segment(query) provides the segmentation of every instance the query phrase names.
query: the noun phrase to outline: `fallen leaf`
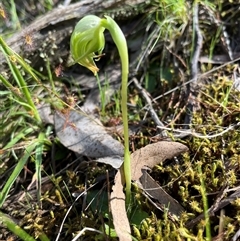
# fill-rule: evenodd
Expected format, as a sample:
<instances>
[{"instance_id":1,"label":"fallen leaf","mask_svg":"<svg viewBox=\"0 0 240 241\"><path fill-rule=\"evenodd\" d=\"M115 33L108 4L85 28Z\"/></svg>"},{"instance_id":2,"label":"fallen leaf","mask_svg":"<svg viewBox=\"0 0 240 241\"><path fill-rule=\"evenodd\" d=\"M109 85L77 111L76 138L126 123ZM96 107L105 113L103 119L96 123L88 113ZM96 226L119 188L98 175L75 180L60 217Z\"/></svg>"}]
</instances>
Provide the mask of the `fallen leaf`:
<instances>
[{"instance_id":1,"label":"fallen leaf","mask_svg":"<svg viewBox=\"0 0 240 241\"><path fill-rule=\"evenodd\" d=\"M179 216L184 210L182 206L173 198L161 187L157 184L154 180L146 171L147 168L152 168L159 163L163 162L167 159L171 159L176 156L184 152L188 151L188 148L184 145L180 143L176 142L161 141L153 144L150 144L138 150L131 154L131 162L132 180L137 182L137 184L149 198L155 199L155 206L163 211L166 209L168 210L168 214L173 220L175 216Z\"/></svg>"},{"instance_id":2,"label":"fallen leaf","mask_svg":"<svg viewBox=\"0 0 240 241\"><path fill-rule=\"evenodd\" d=\"M123 191L123 187L122 178L120 170L116 173L115 179L115 183L113 186L110 198L110 204L113 220L114 227L119 239L119 241L132 241L129 221L127 215L125 204L125 195Z\"/></svg>"},{"instance_id":3,"label":"fallen leaf","mask_svg":"<svg viewBox=\"0 0 240 241\"><path fill-rule=\"evenodd\" d=\"M65 115L61 114L63 113L56 112L54 116L54 120L56 133L60 141L64 146L78 154L87 156L91 158L97 158L96 161L106 163L112 165L115 169L119 168L122 164L123 160L124 150L123 145L118 141L108 134L104 127L95 120L91 118L84 113L79 111L71 111Z\"/></svg>"},{"instance_id":4,"label":"fallen leaf","mask_svg":"<svg viewBox=\"0 0 240 241\"><path fill-rule=\"evenodd\" d=\"M54 123L53 119L53 115L51 111L51 107L50 104L42 103L40 103L37 107L37 109L43 123L49 124L53 124Z\"/></svg>"},{"instance_id":5,"label":"fallen leaf","mask_svg":"<svg viewBox=\"0 0 240 241\"><path fill-rule=\"evenodd\" d=\"M131 162L132 180L135 181L139 180L139 179L142 175L142 168L152 168L156 165L160 163L165 161L167 159L171 159L176 156L177 156L182 153L187 151L188 149L186 146L180 143L176 142L161 141L156 143L150 144L136 151L131 154Z\"/></svg>"},{"instance_id":6,"label":"fallen leaf","mask_svg":"<svg viewBox=\"0 0 240 241\"><path fill-rule=\"evenodd\" d=\"M143 190L147 195L150 198L154 199L154 206L164 212L165 209L168 209L168 215L173 221L174 219L174 215L179 217L181 213L185 211L183 207L173 198L149 175L145 169L140 179L141 186ZM138 186L140 185L137 182Z\"/></svg>"},{"instance_id":7,"label":"fallen leaf","mask_svg":"<svg viewBox=\"0 0 240 241\"><path fill-rule=\"evenodd\" d=\"M131 164L132 180L136 182L141 189L149 196L158 200L161 207L162 205L162 210L168 208L170 214L178 216L184 210L178 202L174 199L161 188L148 174L144 168L151 168L167 159L170 159L188 150L186 146L180 143L174 142L170 142L162 141L154 144L150 144L138 150L131 154ZM125 195L123 191L123 187L124 185L120 170L119 170L115 177L115 184L113 185L110 202L110 205L113 218L113 224L120 241L131 241L129 220L128 219L125 204Z\"/></svg>"}]
</instances>

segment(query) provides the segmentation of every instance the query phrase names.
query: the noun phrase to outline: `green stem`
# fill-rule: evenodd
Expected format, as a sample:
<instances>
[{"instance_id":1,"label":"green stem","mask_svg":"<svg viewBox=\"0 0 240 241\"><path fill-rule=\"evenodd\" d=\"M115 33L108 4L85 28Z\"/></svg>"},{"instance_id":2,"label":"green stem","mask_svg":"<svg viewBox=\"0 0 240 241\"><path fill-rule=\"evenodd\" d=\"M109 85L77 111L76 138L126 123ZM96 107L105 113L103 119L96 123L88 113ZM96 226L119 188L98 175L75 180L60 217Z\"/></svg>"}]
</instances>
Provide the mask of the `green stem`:
<instances>
[{"instance_id":1,"label":"green stem","mask_svg":"<svg viewBox=\"0 0 240 241\"><path fill-rule=\"evenodd\" d=\"M4 225L5 226L12 232L20 238L25 241L34 241L36 240L27 233L19 226L3 213L1 211L0 213L0 220Z\"/></svg>"},{"instance_id":2,"label":"green stem","mask_svg":"<svg viewBox=\"0 0 240 241\"><path fill-rule=\"evenodd\" d=\"M105 28L108 29L112 37L114 42L116 45L120 56L122 68L122 79L121 98L121 102L122 116L124 131L124 172L126 184L126 205L130 204L131 200L131 168L130 161L129 142L128 119L127 99L128 89L128 80L129 64L127 44L125 37L121 30L115 21L111 18L107 16L106 15L106 19L102 19L102 23Z\"/></svg>"}]
</instances>

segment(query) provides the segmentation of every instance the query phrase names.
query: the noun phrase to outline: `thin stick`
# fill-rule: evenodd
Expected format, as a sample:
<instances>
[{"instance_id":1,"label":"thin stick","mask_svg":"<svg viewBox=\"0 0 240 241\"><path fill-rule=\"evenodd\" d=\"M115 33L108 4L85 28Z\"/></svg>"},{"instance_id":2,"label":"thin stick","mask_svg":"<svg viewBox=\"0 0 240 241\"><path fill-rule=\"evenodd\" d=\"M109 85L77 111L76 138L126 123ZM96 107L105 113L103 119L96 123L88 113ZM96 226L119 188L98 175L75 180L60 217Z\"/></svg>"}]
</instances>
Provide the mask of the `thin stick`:
<instances>
[{"instance_id":1,"label":"thin stick","mask_svg":"<svg viewBox=\"0 0 240 241\"><path fill-rule=\"evenodd\" d=\"M172 131L180 133L188 134L198 138L207 139L205 138L210 139L221 136L229 131L234 129L236 127L240 126L240 122L236 123L238 124L230 125L228 128L221 132L216 134L210 135L203 135L196 133L191 130L178 130L170 128L169 128L162 126L157 126L157 128L163 129L165 130Z\"/></svg>"},{"instance_id":2,"label":"thin stick","mask_svg":"<svg viewBox=\"0 0 240 241\"><path fill-rule=\"evenodd\" d=\"M136 78L133 78L132 80L134 83L136 87L139 91L140 93L148 104L148 109L155 124L158 126L164 127L164 125L159 119L156 113L153 108L151 99L150 98L147 92L140 84ZM167 133L166 131L162 131L161 134L162 136L167 137ZM164 130L163 127L162 130Z\"/></svg>"},{"instance_id":3,"label":"thin stick","mask_svg":"<svg viewBox=\"0 0 240 241\"><path fill-rule=\"evenodd\" d=\"M193 54L191 62L191 77L193 80L187 87L187 92L186 94L188 101L186 108L187 109L185 119L185 125L188 126L191 124L192 120L192 116L193 112L195 112L197 108L197 103L196 99L198 95L198 64L199 58L201 51L203 38L199 27L198 12L198 3L199 2L195 1L193 7L193 30L194 28L193 37Z\"/></svg>"}]
</instances>

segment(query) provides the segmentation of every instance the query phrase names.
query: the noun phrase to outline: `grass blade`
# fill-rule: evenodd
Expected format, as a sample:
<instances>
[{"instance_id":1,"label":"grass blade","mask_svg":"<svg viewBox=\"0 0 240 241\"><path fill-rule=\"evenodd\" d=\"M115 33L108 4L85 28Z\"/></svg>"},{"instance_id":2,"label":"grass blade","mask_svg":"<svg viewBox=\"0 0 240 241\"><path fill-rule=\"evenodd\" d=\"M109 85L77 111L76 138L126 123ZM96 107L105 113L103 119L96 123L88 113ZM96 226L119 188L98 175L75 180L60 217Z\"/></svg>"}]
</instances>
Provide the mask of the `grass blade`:
<instances>
[{"instance_id":1,"label":"grass blade","mask_svg":"<svg viewBox=\"0 0 240 241\"><path fill-rule=\"evenodd\" d=\"M20 238L25 241L34 241L36 240L32 237L25 231L19 226L8 217L4 213L0 212L0 221L3 222L4 226L6 226L8 229L9 230Z\"/></svg>"},{"instance_id":2,"label":"grass blade","mask_svg":"<svg viewBox=\"0 0 240 241\"><path fill-rule=\"evenodd\" d=\"M24 154L14 169L11 175L8 179L1 192L0 193L0 206L1 208L3 204L6 199L9 192L9 191L17 178L22 170L28 159L38 143L39 142L35 142L33 143L27 147L24 153Z\"/></svg>"}]
</instances>

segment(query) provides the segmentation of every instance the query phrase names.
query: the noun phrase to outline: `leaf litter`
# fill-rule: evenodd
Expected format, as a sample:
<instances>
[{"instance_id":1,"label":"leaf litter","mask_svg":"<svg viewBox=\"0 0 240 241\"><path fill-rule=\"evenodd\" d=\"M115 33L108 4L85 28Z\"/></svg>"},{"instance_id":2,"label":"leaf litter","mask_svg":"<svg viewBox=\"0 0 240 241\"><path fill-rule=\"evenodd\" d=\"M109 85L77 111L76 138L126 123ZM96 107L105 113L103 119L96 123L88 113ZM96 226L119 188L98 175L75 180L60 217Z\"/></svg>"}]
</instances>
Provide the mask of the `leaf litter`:
<instances>
[{"instance_id":1,"label":"leaf litter","mask_svg":"<svg viewBox=\"0 0 240 241\"><path fill-rule=\"evenodd\" d=\"M88 116L83 112L71 110L66 116L60 112L56 112L54 115L54 121L56 133L60 141L63 145L77 154L86 156L92 158L96 158L95 162L100 162L108 164L117 169L119 169L115 177L115 183L113 186L110 198L110 205L115 229L120 241L131 241L131 231L125 204L125 195L123 190L124 184L124 179L119 168L120 168L123 162L124 148L122 144L111 136L107 132L100 122L92 117ZM132 181L135 181L149 199L149 200L154 199L158 202L157 207L164 212L164 208L168 208L171 217L180 215L184 211L183 207L160 187L147 172L147 169L151 168L160 163L186 152L189 149L184 145L177 142L162 141L156 143L150 144L136 151L131 154L131 167Z\"/></svg>"},{"instance_id":2,"label":"leaf litter","mask_svg":"<svg viewBox=\"0 0 240 241\"><path fill-rule=\"evenodd\" d=\"M131 166L132 178L148 197L156 199L158 203L157 207L158 206L163 212L167 207L169 215L173 220L173 216L178 216L184 211L183 207L156 183L147 172L147 168L152 168L156 165L167 160L179 155L184 152L188 151L188 147L180 143L176 142L161 141L156 143L150 144L136 151L131 154ZM110 204L113 218L114 226L119 237L119 240L126 241L131 240L130 235L126 235L126 231L129 231L130 225L128 220L127 215L125 204L125 195L123 192L123 186L122 177L119 170L115 178L115 184L112 191L111 196Z\"/></svg>"}]
</instances>

